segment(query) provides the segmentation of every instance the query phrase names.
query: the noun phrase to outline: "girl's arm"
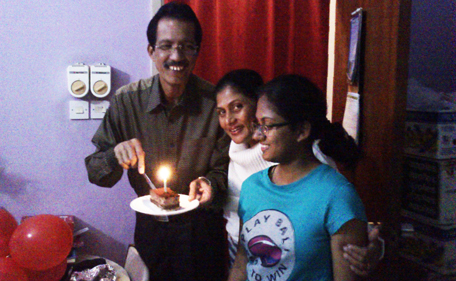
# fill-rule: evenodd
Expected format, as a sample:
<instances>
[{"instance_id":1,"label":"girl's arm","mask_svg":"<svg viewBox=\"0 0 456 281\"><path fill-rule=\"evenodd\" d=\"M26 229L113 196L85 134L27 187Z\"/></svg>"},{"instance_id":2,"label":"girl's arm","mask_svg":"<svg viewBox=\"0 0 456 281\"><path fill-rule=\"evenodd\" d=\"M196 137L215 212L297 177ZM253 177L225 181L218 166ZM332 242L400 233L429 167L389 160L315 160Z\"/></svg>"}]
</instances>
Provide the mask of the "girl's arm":
<instances>
[{"instance_id":1,"label":"girl's arm","mask_svg":"<svg viewBox=\"0 0 456 281\"><path fill-rule=\"evenodd\" d=\"M343 257L344 252L343 247L349 244L360 246L365 246L367 243L367 237L366 230L367 226L365 222L357 219L352 219L344 224L335 234L331 236L331 246L333 265L333 269L334 281L348 281L357 280L358 276L350 269L350 265L348 261Z\"/></svg>"}]
</instances>

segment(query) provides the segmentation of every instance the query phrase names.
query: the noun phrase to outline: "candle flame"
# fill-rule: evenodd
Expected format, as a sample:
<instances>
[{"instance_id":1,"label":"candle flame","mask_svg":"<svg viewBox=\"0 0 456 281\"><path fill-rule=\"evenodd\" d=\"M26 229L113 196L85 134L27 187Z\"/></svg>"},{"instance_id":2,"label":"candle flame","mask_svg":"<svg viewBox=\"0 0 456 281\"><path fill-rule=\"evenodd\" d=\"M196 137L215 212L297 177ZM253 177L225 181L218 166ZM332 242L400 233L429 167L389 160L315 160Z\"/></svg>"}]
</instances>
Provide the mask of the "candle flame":
<instances>
[{"instance_id":1,"label":"candle flame","mask_svg":"<svg viewBox=\"0 0 456 281\"><path fill-rule=\"evenodd\" d=\"M169 168L165 166L162 167L161 166L158 172L160 179L164 180L164 181L168 179L169 178L171 173Z\"/></svg>"}]
</instances>

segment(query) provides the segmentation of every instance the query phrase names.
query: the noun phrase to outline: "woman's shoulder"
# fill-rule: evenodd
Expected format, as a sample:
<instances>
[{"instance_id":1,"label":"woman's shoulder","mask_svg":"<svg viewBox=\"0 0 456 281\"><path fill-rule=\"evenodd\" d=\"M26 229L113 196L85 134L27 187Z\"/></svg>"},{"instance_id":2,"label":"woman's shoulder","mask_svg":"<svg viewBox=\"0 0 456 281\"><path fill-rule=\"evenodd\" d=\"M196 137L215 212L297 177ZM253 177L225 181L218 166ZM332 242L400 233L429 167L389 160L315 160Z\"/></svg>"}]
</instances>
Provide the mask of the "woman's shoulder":
<instances>
[{"instance_id":1,"label":"woman's shoulder","mask_svg":"<svg viewBox=\"0 0 456 281\"><path fill-rule=\"evenodd\" d=\"M348 186L352 186L352 183L349 182L347 178L338 171L332 167L326 164L322 164L317 167L312 175L314 181L319 183L319 185L326 189L331 188L342 188Z\"/></svg>"}]
</instances>

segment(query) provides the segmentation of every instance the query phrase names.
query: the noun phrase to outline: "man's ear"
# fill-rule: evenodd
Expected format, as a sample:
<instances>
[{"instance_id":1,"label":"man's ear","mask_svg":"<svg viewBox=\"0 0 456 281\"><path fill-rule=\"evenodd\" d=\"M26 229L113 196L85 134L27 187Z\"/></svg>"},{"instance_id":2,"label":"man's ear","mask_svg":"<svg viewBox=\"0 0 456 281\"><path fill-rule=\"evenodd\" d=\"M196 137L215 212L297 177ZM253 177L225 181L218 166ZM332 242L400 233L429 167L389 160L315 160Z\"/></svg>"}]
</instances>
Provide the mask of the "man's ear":
<instances>
[{"instance_id":1,"label":"man's ear","mask_svg":"<svg viewBox=\"0 0 456 281\"><path fill-rule=\"evenodd\" d=\"M305 121L304 123L298 125L297 130L298 134L297 141L300 142L305 140L309 137L311 130L311 125L309 122Z\"/></svg>"},{"instance_id":2,"label":"man's ear","mask_svg":"<svg viewBox=\"0 0 456 281\"><path fill-rule=\"evenodd\" d=\"M155 63L154 49L149 43L147 47L147 51L149 55L149 56L154 62Z\"/></svg>"}]
</instances>

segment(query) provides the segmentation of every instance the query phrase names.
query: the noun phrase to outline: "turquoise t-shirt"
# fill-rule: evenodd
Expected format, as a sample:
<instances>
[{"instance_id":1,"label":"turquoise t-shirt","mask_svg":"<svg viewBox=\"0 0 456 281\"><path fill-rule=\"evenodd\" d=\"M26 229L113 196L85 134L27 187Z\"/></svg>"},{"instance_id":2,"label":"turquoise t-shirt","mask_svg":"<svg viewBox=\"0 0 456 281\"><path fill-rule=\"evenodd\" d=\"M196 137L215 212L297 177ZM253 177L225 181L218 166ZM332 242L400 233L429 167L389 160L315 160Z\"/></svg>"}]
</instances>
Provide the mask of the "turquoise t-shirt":
<instances>
[{"instance_id":1,"label":"turquoise t-shirt","mask_svg":"<svg viewBox=\"0 0 456 281\"><path fill-rule=\"evenodd\" d=\"M330 238L344 224L350 220L356 218L367 222L363 204L353 186L345 177L329 166L322 164L301 179L288 185L278 186L270 181L267 169L254 174L245 181L242 186L238 212L240 217L244 222L239 242L245 247L249 260L247 267L248 280L333 280Z\"/></svg>"}]
</instances>

